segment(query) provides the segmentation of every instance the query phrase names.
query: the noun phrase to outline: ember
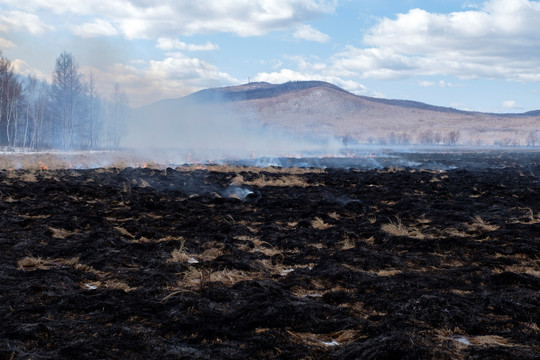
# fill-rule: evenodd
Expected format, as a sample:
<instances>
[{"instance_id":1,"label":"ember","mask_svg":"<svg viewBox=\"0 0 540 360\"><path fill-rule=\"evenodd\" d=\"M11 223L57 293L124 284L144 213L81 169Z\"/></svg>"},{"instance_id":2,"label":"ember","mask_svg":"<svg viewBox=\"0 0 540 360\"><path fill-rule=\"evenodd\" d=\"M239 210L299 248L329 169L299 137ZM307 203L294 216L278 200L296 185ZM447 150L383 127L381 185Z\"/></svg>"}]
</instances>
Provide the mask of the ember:
<instances>
[{"instance_id":1,"label":"ember","mask_svg":"<svg viewBox=\"0 0 540 360\"><path fill-rule=\"evenodd\" d=\"M0 171L1 221L0 262L1 266L0 303L3 324L0 330L0 358L86 359L119 358L268 359L314 358L321 359L484 359L536 359L540 351L540 226L540 153L511 154L409 154L404 164L420 164L424 166L370 169L256 168L211 165L194 172L192 167L168 168L128 168ZM435 163L448 170L427 168Z\"/></svg>"}]
</instances>

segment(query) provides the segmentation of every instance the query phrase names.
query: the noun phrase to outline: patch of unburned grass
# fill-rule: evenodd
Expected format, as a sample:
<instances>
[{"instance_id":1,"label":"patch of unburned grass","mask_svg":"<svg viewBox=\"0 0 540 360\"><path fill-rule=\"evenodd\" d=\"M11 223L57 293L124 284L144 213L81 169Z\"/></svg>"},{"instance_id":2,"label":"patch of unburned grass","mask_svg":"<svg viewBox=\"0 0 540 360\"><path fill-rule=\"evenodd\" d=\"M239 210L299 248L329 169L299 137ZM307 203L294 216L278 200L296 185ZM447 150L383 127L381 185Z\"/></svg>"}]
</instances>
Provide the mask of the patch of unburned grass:
<instances>
[{"instance_id":1,"label":"patch of unburned grass","mask_svg":"<svg viewBox=\"0 0 540 360\"><path fill-rule=\"evenodd\" d=\"M211 272L208 276L208 282L219 282L227 286L231 286L239 282L248 280L252 280L258 278L257 274L253 273L249 273L233 269L229 270L224 268L224 270Z\"/></svg>"},{"instance_id":2,"label":"patch of unburned grass","mask_svg":"<svg viewBox=\"0 0 540 360\"><path fill-rule=\"evenodd\" d=\"M166 261L169 263L181 263L193 261L191 256L186 252L185 245L185 239L181 238L181 242L179 247L175 249L170 253L171 257Z\"/></svg>"},{"instance_id":3,"label":"patch of unburned grass","mask_svg":"<svg viewBox=\"0 0 540 360\"><path fill-rule=\"evenodd\" d=\"M333 227L336 225L329 224L325 222L321 218L317 217L316 216L314 220L312 220L311 224L314 229L323 230L325 230Z\"/></svg>"},{"instance_id":4,"label":"patch of unburned grass","mask_svg":"<svg viewBox=\"0 0 540 360\"><path fill-rule=\"evenodd\" d=\"M470 236L469 234L463 231L461 231L455 228L447 228L441 231L443 236L458 237L464 238Z\"/></svg>"},{"instance_id":5,"label":"patch of unburned grass","mask_svg":"<svg viewBox=\"0 0 540 360\"><path fill-rule=\"evenodd\" d=\"M226 165L214 165L210 164L206 165L198 164L183 166L176 168L177 171L188 172L198 170L203 170L227 173L235 173L244 172L257 173L286 174L296 175L300 174L317 173L324 173L325 169L315 168L306 168L290 167L291 168L276 167L236 166Z\"/></svg>"},{"instance_id":6,"label":"patch of unburned grass","mask_svg":"<svg viewBox=\"0 0 540 360\"><path fill-rule=\"evenodd\" d=\"M130 286L126 283L120 280L116 279L111 279L104 281L87 281L82 283L81 285L84 289L88 290L107 289L120 290L125 292L129 292L135 290L136 288Z\"/></svg>"},{"instance_id":7,"label":"patch of unburned grass","mask_svg":"<svg viewBox=\"0 0 540 360\"><path fill-rule=\"evenodd\" d=\"M127 229L117 226L113 228L120 233L120 234L129 238L134 238L136 237L127 230Z\"/></svg>"},{"instance_id":8,"label":"patch of unburned grass","mask_svg":"<svg viewBox=\"0 0 540 360\"><path fill-rule=\"evenodd\" d=\"M294 342L312 348L328 348L342 346L358 340L367 338L367 335L362 335L361 331L351 329L341 331L323 334L318 334L303 332L287 331L288 337Z\"/></svg>"},{"instance_id":9,"label":"patch of unburned grass","mask_svg":"<svg viewBox=\"0 0 540 360\"><path fill-rule=\"evenodd\" d=\"M344 238L343 239L339 244L341 245L341 249L343 250L347 250L352 249L356 247L356 241L354 237L352 237L348 234L344 234Z\"/></svg>"},{"instance_id":10,"label":"patch of unburned grass","mask_svg":"<svg viewBox=\"0 0 540 360\"><path fill-rule=\"evenodd\" d=\"M191 257L182 249L174 249L171 253L171 258L168 259L167 262L174 263L180 263L187 262L189 261Z\"/></svg>"},{"instance_id":11,"label":"patch of unburned grass","mask_svg":"<svg viewBox=\"0 0 540 360\"><path fill-rule=\"evenodd\" d=\"M77 232L67 230L65 229L61 229L57 228L49 227L49 229L52 233L52 237L56 239L64 239L76 233Z\"/></svg>"},{"instance_id":12,"label":"patch of unburned grass","mask_svg":"<svg viewBox=\"0 0 540 360\"><path fill-rule=\"evenodd\" d=\"M386 233L391 235L400 237L405 236L418 239L424 239L428 237L420 232L420 231L411 227L405 226L400 218L397 215L395 221L390 220L390 222L381 226L381 230Z\"/></svg>"},{"instance_id":13,"label":"patch of unburned grass","mask_svg":"<svg viewBox=\"0 0 540 360\"><path fill-rule=\"evenodd\" d=\"M385 277L394 276L402 273L402 271L398 269L381 269L383 270L378 270L373 272L375 275Z\"/></svg>"},{"instance_id":14,"label":"patch of unburned grass","mask_svg":"<svg viewBox=\"0 0 540 360\"><path fill-rule=\"evenodd\" d=\"M19 270L28 271L43 270L47 270L52 268L65 267L72 267L80 271L96 275L103 276L105 275L105 273L97 270L90 266L80 263L79 257L75 257L66 259L62 258L48 258L44 259L40 257L26 256L17 262Z\"/></svg>"},{"instance_id":15,"label":"patch of unburned grass","mask_svg":"<svg viewBox=\"0 0 540 360\"><path fill-rule=\"evenodd\" d=\"M337 221L341 220L341 215L334 211L334 212L329 213L328 216L333 219Z\"/></svg>"},{"instance_id":16,"label":"patch of unburned grass","mask_svg":"<svg viewBox=\"0 0 540 360\"><path fill-rule=\"evenodd\" d=\"M304 178L298 175L284 175L277 177L268 177L264 174L260 174L256 179L248 181L244 179L241 174L238 174L231 180L230 185L236 186L247 185L259 187L273 186L276 187L307 187L312 185L307 182Z\"/></svg>"},{"instance_id":17,"label":"patch of unburned grass","mask_svg":"<svg viewBox=\"0 0 540 360\"><path fill-rule=\"evenodd\" d=\"M472 231L495 231L499 229L499 226L486 223L480 216L476 216L471 224L468 224L469 229Z\"/></svg>"}]
</instances>

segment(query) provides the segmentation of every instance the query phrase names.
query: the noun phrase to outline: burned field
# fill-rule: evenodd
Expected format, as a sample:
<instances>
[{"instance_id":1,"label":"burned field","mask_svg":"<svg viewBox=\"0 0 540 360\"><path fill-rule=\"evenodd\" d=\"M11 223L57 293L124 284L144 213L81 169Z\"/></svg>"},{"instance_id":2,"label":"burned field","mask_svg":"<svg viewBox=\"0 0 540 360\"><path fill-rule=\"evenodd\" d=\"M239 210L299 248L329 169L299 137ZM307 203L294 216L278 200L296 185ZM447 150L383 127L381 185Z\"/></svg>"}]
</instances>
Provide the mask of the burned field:
<instances>
[{"instance_id":1,"label":"burned field","mask_svg":"<svg viewBox=\"0 0 540 360\"><path fill-rule=\"evenodd\" d=\"M412 168L368 170L325 169L230 168L224 167L161 169L26 170L0 171L0 316L0 359L39 359L160 358L171 359L400 359L536 359L540 352L540 154L408 155L412 162L458 166L451 170ZM484 166L459 166L463 164L488 164Z\"/></svg>"}]
</instances>

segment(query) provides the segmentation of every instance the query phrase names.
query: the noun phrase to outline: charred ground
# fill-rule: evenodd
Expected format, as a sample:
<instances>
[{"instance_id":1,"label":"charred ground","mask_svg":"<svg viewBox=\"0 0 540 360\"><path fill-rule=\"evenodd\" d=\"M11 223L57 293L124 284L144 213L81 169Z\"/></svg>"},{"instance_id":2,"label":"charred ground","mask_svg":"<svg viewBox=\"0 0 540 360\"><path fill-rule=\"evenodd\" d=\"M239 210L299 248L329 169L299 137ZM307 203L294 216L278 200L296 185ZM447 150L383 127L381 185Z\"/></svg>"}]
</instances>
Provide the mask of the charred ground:
<instances>
[{"instance_id":1,"label":"charred ground","mask_svg":"<svg viewBox=\"0 0 540 360\"><path fill-rule=\"evenodd\" d=\"M444 171L411 169L357 170L262 169L246 168L169 169L23 170L0 172L0 277L0 313L3 325L0 329L0 358L25 359L72 358L87 359L108 358L263 359L374 359L393 358L416 359L535 359L540 352L540 235L540 154L515 154L410 155L411 162L484 163L492 165Z\"/></svg>"}]
</instances>

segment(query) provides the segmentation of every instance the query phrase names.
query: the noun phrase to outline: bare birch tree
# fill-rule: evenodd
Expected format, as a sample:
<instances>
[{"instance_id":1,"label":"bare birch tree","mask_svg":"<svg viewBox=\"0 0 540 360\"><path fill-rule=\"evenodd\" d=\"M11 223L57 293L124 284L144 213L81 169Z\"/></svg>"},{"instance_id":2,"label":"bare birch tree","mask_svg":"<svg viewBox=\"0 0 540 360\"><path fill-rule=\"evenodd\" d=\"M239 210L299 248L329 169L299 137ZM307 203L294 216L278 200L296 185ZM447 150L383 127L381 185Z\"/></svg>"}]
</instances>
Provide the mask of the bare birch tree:
<instances>
[{"instance_id":1,"label":"bare birch tree","mask_svg":"<svg viewBox=\"0 0 540 360\"><path fill-rule=\"evenodd\" d=\"M21 86L15 77L12 64L7 58L0 56L0 145L7 146L14 146L14 141L13 136L15 132L14 122L16 125L17 117L17 107L21 97Z\"/></svg>"},{"instance_id":2,"label":"bare birch tree","mask_svg":"<svg viewBox=\"0 0 540 360\"><path fill-rule=\"evenodd\" d=\"M78 119L76 110L84 90L84 85L78 70L78 66L74 58L71 54L64 51L56 60L55 70L53 74L52 97L52 102L54 111L56 118L56 125L55 129L58 137L56 141L59 146L65 149L70 149L73 145L75 130L79 124L77 124Z\"/></svg>"},{"instance_id":3,"label":"bare birch tree","mask_svg":"<svg viewBox=\"0 0 540 360\"><path fill-rule=\"evenodd\" d=\"M127 98L124 92L120 88L119 84L115 84L112 104L110 104L109 115L107 121L107 147L116 149L119 148L121 138L125 135L126 120L128 112L127 109Z\"/></svg>"}]
</instances>

